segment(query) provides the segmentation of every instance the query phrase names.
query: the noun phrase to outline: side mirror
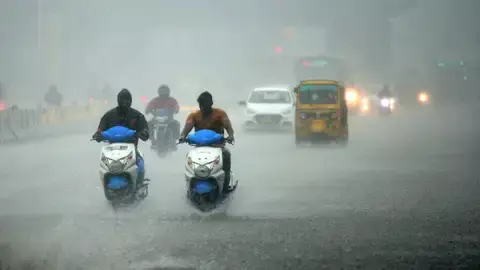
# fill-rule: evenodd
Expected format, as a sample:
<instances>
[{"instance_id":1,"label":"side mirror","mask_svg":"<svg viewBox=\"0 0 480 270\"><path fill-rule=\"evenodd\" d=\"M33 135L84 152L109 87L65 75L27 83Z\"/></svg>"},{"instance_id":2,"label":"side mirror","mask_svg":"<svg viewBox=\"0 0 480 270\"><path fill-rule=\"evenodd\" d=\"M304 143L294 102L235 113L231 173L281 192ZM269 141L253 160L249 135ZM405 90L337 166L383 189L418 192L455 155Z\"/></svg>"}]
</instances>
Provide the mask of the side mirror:
<instances>
[{"instance_id":1,"label":"side mirror","mask_svg":"<svg viewBox=\"0 0 480 270\"><path fill-rule=\"evenodd\" d=\"M242 106L246 106L246 101L240 101L239 100L238 105Z\"/></svg>"}]
</instances>

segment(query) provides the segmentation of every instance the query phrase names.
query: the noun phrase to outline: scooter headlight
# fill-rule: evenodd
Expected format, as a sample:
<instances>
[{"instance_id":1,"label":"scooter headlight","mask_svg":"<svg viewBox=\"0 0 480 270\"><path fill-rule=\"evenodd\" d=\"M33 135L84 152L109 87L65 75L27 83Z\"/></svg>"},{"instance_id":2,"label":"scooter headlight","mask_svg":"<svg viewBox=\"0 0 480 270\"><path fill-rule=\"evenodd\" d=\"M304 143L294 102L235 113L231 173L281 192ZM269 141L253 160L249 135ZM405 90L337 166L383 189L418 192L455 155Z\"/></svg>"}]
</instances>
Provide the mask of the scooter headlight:
<instances>
[{"instance_id":1,"label":"scooter headlight","mask_svg":"<svg viewBox=\"0 0 480 270\"><path fill-rule=\"evenodd\" d=\"M204 178L208 177L211 173L220 163L220 156L219 156L214 160L206 164L200 164L193 162L191 158L189 156L187 159L187 166L191 168L196 176L200 178Z\"/></svg>"},{"instance_id":2,"label":"scooter headlight","mask_svg":"<svg viewBox=\"0 0 480 270\"><path fill-rule=\"evenodd\" d=\"M119 173L123 172L133 159L133 154L134 156L133 150L129 155L121 159L117 160L110 159L102 155L101 161L102 159L102 161L107 167L111 173Z\"/></svg>"},{"instance_id":3,"label":"scooter headlight","mask_svg":"<svg viewBox=\"0 0 480 270\"><path fill-rule=\"evenodd\" d=\"M194 170L195 175L200 178L205 178L209 176L211 171L211 170L208 166L204 165L198 165Z\"/></svg>"},{"instance_id":4,"label":"scooter headlight","mask_svg":"<svg viewBox=\"0 0 480 270\"><path fill-rule=\"evenodd\" d=\"M114 174L118 174L123 172L125 167L125 164L120 160L116 161L112 160L108 166L110 172Z\"/></svg>"},{"instance_id":5,"label":"scooter headlight","mask_svg":"<svg viewBox=\"0 0 480 270\"><path fill-rule=\"evenodd\" d=\"M388 107L390 104L390 100L388 99L382 99L381 101L381 105L384 107Z\"/></svg>"},{"instance_id":6,"label":"scooter headlight","mask_svg":"<svg viewBox=\"0 0 480 270\"><path fill-rule=\"evenodd\" d=\"M129 155L119 160L123 165L124 163L124 166L130 167L131 163L131 160L132 162L134 156L134 152L132 151Z\"/></svg>"}]
</instances>

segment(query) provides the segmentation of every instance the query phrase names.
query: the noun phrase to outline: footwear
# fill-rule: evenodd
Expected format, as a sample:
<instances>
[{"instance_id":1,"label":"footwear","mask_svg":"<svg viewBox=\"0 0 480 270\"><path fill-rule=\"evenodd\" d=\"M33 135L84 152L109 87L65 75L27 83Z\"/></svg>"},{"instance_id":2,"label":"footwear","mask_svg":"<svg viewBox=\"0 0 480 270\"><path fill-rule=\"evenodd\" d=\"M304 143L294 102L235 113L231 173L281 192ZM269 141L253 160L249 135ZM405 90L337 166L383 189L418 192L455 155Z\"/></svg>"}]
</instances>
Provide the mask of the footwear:
<instances>
[{"instance_id":1,"label":"footwear","mask_svg":"<svg viewBox=\"0 0 480 270\"><path fill-rule=\"evenodd\" d=\"M149 179L145 179L145 172L138 172L137 177L137 186L138 186L142 185L145 181L145 180L149 181L147 180Z\"/></svg>"}]
</instances>

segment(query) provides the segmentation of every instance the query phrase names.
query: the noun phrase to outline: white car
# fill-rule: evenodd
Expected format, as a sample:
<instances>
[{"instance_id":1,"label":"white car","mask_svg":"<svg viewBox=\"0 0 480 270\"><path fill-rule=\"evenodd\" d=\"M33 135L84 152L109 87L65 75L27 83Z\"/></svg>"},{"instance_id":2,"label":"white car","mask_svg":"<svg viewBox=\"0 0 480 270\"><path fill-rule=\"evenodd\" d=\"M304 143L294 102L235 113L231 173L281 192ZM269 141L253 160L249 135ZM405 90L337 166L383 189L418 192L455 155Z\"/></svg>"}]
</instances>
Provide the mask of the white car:
<instances>
[{"instance_id":1,"label":"white car","mask_svg":"<svg viewBox=\"0 0 480 270\"><path fill-rule=\"evenodd\" d=\"M295 111L295 97L292 90L287 86L268 86L256 88L249 94L247 101L240 102L241 105L245 106L243 126L246 130L259 129L290 129L293 127Z\"/></svg>"}]
</instances>

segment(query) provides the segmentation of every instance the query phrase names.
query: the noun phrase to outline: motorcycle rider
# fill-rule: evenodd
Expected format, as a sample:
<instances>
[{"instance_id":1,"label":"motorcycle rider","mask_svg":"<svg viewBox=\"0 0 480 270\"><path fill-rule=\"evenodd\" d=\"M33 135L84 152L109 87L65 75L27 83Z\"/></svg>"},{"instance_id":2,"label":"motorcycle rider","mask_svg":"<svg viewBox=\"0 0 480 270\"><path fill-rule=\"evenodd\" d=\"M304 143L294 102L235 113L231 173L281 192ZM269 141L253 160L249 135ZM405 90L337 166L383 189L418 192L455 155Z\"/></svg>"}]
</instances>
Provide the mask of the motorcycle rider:
<instances>
[{"instance_id":1,"label":"motorcycle rider","mask_svg":"<svg viewBox=\"0 0 480 270\"><path fill-rule=\"evenodd\" d=\"M173 132L173 137L175 138L179 137L180 133L180 124L178 120L173 119L173 115L178 113L180 108L178 103L176 99L170 96L171 91L168 85L162 83L157 90L158 96L154 98L147 104L145 112L146 114L151 113L155 110L160 109L165 109L169 110L169 116L172 116L171 122L169 123L169 127ZM154 120L148 121L149 129L153 131L152 125ZM152 141L152 146L157 142ZM174 144L175 148L176 146L175 142L172 142Z\"/></svg>"},{"instance_id":2,"label":"motorcycle rider","mask_svg":"<svg viewBox=\"0 0 480 270\"><path fill-rule=\"evenodd\" d=\"M377 93L377 97L378 95L379 99L388 98L392 98L393 96L392 92L390 90L388 85L384 85L381 91Z\"/></svg>"},{"instance_id":3,"label":"motorcycle rider","mask_svg":"<svg viewBox=\"0 0 480 270\"><path fill-rule=\"evenodd\" d=\"M118 93L117 98L118 106L106 112L102 117L99 124L97 132L91 138L100 143L103 139L101 132L118 125L123 126L136 131L136 138L134 142L136 149L137 166L140 162L144 162L138 151L138 138L144 141L149 140L149 134L148 125L144 115L137 110L131 108L132 100L132 95L128 89L123 89ZM145 178L145 170L138 172L138 183L140 184L144 182Z\"/></svg>"},{"instance_id":4,"label":"motorcycle rider","mask_svg":"<svg viewBox=\"0 0 480 270\"><path fill-rule=\"evenodd\" d=\"M224 110L217 108L213 108L213 97L207 90L199 95L197 100L200 109L190 114L187 119L183 130L179 138L179 142L185 142L187 136L194 127L195 131L206 129L214 131L220 134L224 134L225 129L229 135L228 140L233 143L234 141L234 131L228 116ZM225 178L223 190L224 194L228 193L233 190L230 189L231 155L230 151L222 144L223 168L225 172Z\"/></svg>"}]
</instances>

